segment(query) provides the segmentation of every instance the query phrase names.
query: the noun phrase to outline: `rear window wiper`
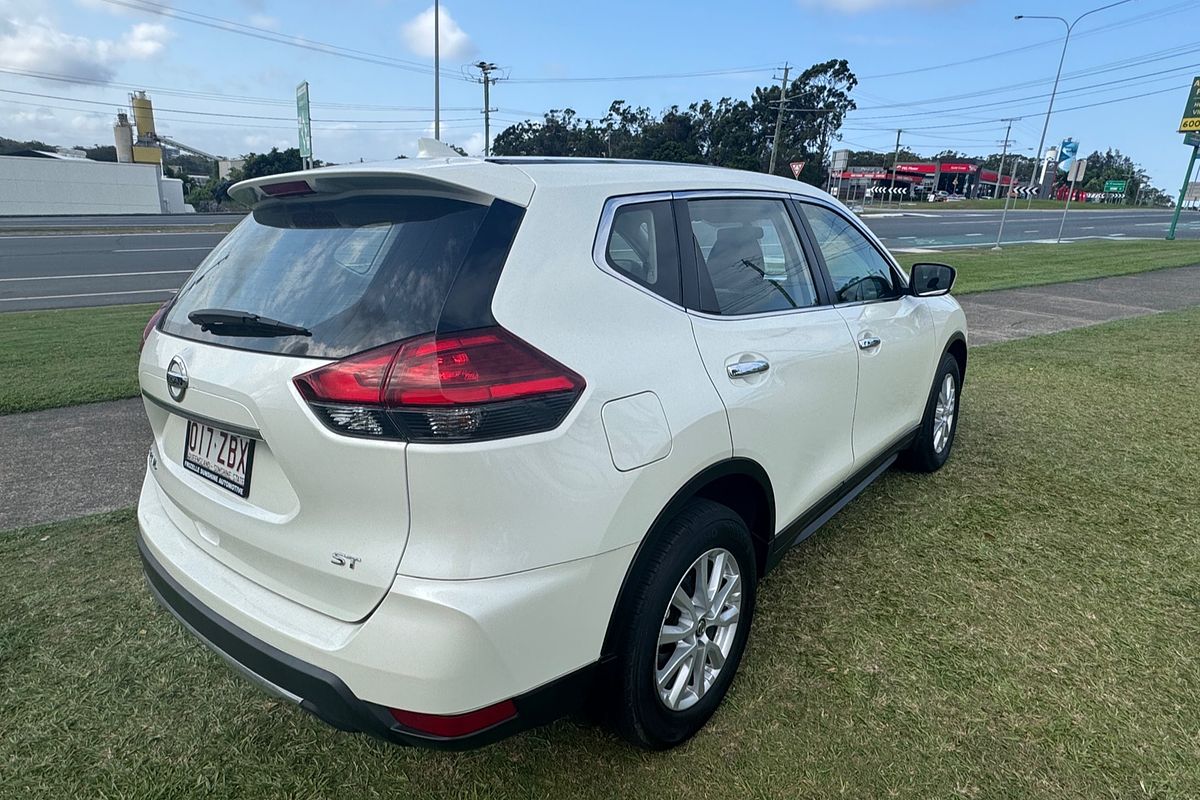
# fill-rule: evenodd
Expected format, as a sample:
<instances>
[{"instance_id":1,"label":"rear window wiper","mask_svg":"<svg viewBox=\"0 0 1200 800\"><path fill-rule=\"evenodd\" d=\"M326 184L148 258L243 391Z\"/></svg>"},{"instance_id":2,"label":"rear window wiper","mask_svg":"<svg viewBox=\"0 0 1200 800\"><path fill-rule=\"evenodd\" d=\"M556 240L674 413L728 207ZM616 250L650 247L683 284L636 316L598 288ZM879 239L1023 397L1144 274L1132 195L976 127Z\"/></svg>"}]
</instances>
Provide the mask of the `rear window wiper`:
<instances>
[{"instance_id":1,"label":"rear window wiper","mask_svg":"<svg viewBox=\"0 0 1200 800\"><path fill-rule=\"evenodd\" d=\"M215 335L261 337L300 336L312 336L312 332L304 327L264 317L248 312L224 309L202 309L188 313L188 319L194 324L200 326L201 330Z\"/></svg>"}]
</instances>

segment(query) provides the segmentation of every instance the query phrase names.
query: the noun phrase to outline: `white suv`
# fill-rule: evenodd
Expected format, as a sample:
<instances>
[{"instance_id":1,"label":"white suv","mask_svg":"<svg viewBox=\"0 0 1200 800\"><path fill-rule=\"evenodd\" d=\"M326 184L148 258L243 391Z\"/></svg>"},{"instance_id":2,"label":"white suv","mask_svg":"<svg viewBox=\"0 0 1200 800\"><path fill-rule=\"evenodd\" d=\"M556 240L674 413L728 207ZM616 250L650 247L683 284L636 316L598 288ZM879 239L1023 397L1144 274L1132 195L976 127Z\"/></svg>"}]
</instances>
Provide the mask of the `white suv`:
<instances>
[{"instance_id":1,"label":"white suv","mask_svg":"<svg viewBox=\"0 0 1200 800\"><path fill-rule=\"evenodd\" d=\"M967 351L964 315L951 296L952 268L919 264L908 279L873 235L834 199L797 181L711 167L565 159L453 158L327 168L242 182L231 193L254 210L210 255L147 327L138 373L154 438L139 504L139 544L150 586L169 611L241 672L339 728L413 744L468 748L553 719L595 697L618 732L645 748L674 746L700 729L729 689L750 631L758 583L790 546L811 534L898 458L929 472L943 465L953 444Z\"/></svg>"}]
</instances>

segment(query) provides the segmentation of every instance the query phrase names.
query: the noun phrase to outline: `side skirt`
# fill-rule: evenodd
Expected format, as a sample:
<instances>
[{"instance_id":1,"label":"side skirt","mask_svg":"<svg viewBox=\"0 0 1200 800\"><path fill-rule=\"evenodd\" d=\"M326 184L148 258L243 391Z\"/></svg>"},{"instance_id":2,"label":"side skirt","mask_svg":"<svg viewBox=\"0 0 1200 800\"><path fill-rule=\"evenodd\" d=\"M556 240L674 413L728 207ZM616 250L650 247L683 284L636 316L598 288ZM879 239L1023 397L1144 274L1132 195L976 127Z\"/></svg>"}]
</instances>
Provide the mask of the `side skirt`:
<instances>
[{"instance_id":1,"label":"side skirt","mask_svg":"<svg viewBox=\"0 0 1200 800\"><path fill-rule=\"evenodd\" d=\"M771 541L767 556L764 574L768 573L778 564L789 549L813 534L868 487L896 461L898 454L909 447L919 433L919 428L915 428L888 448L879 456L823 498L808 511L787 526Z\"/></svg>"}]
</instances>

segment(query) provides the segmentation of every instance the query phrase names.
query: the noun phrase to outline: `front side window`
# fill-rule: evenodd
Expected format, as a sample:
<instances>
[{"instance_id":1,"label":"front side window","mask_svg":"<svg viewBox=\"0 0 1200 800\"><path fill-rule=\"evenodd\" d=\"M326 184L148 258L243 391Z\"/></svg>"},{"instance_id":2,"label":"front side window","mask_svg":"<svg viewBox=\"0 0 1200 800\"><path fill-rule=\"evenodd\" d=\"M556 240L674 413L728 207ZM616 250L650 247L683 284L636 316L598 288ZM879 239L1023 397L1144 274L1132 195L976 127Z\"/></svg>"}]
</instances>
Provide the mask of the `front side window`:
<instances>
[{"instance_id":1,"label":"front side window","mask_svg":"<svg viewBox=\"0 0 1200 800\"><path fill-rule=\"evenodd\" d=\"M687 203L696 253L701 304L704 310L725 315L743 315L810 307L818 303L810 269L784 202L776 199L723 198L691 200Z\"/></svg>"},{"instance_id":2,"label":"front side window","mask_svg":"<svg viewBox=\"0 0 1200 800\"><path fill-rule=\"evenodd\" d=\"M887 260L848 219L825 207L805 203L801 205L814 235L815 242L824 259L834 287L834 301L838 303L870 301L897 298L901 293L901 289Z\"/></svg>"},{"instance_id":3,"label":"front side window","mask_svg":"<svg viewBox=\"0 0 1200 800\"><path fill-rule=\"evenodd\" d=\"M675 225L670 203L665 201L621 205L616 211L610 228L605 254L606 262L615 271L674 303L681 303L680 271L676 242Z\"/></svg>"}]
</instances>

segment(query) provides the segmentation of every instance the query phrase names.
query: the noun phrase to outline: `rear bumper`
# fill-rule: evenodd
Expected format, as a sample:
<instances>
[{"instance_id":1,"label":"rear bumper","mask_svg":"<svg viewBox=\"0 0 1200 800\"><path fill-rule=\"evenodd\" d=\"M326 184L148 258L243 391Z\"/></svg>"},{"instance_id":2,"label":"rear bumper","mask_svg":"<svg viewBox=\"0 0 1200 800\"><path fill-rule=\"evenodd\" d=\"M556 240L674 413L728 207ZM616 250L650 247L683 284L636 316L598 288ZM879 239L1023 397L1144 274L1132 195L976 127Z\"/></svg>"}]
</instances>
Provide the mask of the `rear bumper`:
<instances>
[{"instance_id":1,"label":"rear bumper","mask_svg":"<svg viewBox=\"0 0 1200 800\"><path fill-rule=\"evenodd\" d=\"M461 737L438 737L397 724L386 707L360 699L333 673L289 654L253 636L211 611L169 574L155 558L139 534L138 545L148 586L160 604L186 627L239 672L269 692L296 703L330 725L344 731L365 733L399 744L445 749L468 749L485 745L526 729L550 722L580 707L589 694L598 669L596 662L513 699L517 715L490 727Z\"/></svg>"}]
</instances>

